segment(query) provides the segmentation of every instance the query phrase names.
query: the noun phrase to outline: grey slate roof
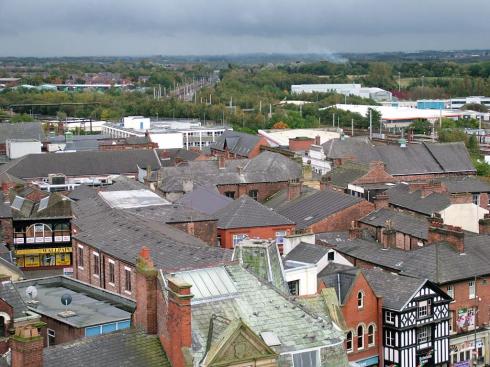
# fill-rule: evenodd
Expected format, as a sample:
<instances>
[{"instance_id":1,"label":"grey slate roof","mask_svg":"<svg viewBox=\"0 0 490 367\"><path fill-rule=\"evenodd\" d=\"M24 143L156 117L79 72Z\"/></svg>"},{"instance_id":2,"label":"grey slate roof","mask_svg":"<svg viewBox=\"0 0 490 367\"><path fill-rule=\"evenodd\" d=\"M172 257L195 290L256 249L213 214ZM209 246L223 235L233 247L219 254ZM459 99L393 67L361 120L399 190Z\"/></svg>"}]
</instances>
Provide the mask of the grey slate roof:
<instances>
[{"instance_id":1,"label":"grey slate roof","mask_svg":"<svg viewBox=\"0 0 490 367\"><path fill-rule=\"evenodd\" d=\"M0 282L0 298L9 304L13 308L14 318L20 318L26 316L26 312L29 310L27 306L20 295L17 290L14 286L10 281Z\"/></svg>"},{"instance_id":2,"label":"grey slate roof","mask_svg":"<svg viewBox=\"0 0 490 367\"><path fill-rule=\"evenodd\" d=\"M318 275L318 279L322 281L325 285L325 286L333 288L341 305L345 304L348 295L360 271L358 268L353 267L349 267L342 265L331 263L326 266Z\"/></svg>"},{"instance_id":3,"label":"grey slate roof","mask_svg":"<svg viewBox=\"0 0 490 367\"><path fill-rule=\"evenodd\" d=\"M75 238L130 264L134 264L143 245L148 247L152 254L156 267L168 271L173 271L211 266L228 262L231 258L232 252L218 247L211 247L197 238L166 224L147 218L134 215L124 210L111 209L104 203L95 190L92 196L81 200L75 203L74 208L75 218L72 222L81 229Z\"/></svg>"},{"instance_id":4,"label":"grey slate roof","mask_svg":"<svg viewBox=\"0 0 490 367\"><path fill-rule=\"evenodd\" d=\"M10 194L11 198L11 216L16 220L30 220L39 218L46 219L68 219L72 217L71 205L71 201L61 194L54 192L39 201L35 202L23 197L21 191L19 196L16 191L11 190ZM17 202L22 204L18 210L15 206L13 205Z\"/></svg>"},{"instance_id":5,"label":"grey slate roof","mask_svg":"<svg viewBox=\"0 0 490 367\"><path fill-rule=\"evenodd\" d=\"M480 177L472 176L457 176L455 177L450 177L441 179L441 181L447 188L449 193L475 193L490 192L490 183Z\"/></svg>"},{"instance_id":6,"label":"grey slate roof","mask_svg":"<svg viewBox=\"0 0 490 367\"><path fill-rule=\"evenodd\" d=\"M45 367L53 367L80 366L129 367L137 366L146 367L169 367L171 366L156 335L147 335L140 331L131 330L127 331L125 330L99 336L83 338L72 342L45 348L43 352L44 356L43 361Z\"/></svg>"},{"instance_id":7,"label":"grey slate roof","mask_svg":"<svg viewBox=\"0 0 490 367\"><path fill-rule=\"evenodd\" d=\"M213 214L217 211L225 207L233 201L233 199L220 194L218 190L213 186L202 186L198 185L194 187L193 191L187 193L180 198L177 203L189 208L205 213L209 214Z\"/></svg>"},{"instance_id":8,"label":"grey slate roof","mask_svg":"<svg viewBox=\"0 0 490 367\"><path fill-rule=\"evenodd\" d=\"M327 366L337 365L342 366L348 365L345 359L345 352L341 353L343 334L335 329L330 321L324 318L318 318L314 315L307 312L298 304L285 297L282 293L262 282L255 276L238 265L225 266L226 271L237 290L236 294L218 298L205 302L192 304L192 348L195 359L199 361L205 355L209 334L210 321L215 317L222 317L229 320L234 320L240 318L258 335L266 331L272 331L279 339L282 345L270 347L278 353L283 353L330 345L326 352ZM337 353L341 354L336 359ZM291 358L287 362L292 363Z\"/></svg>"},{"instance_id":9,"label":"grey slate roof","mask_svg":"<svg viewBox=\"0 0 490 367\"><path fill-rule=\"evenodd\" d=\"M34 139L42 141L44 137L44 132L42 128L41 122L24 122L20 123L0 123L0 144L5 144L6 140L13 139Z\"/></svg>"},{"instance_id":10,"label":"grey slate roof","mask_svg":"<svg viewBox=\"0 0 490 367\"><path fill-rule=\"evenodd\" d=\"M367 215L359 220L362 223L377 227L386 227L386 223L389 219L392 224L392 228L397 231L425 240L428 238L428 222L426 219L413 215L405 213L389 208L381 208Z\"/></svg>"},{"instance_id":11,"label":"grey slate roof","mask_svg":"<svg viewBox=\"0 0 490 367\"><path fill-rule=\"evenodd\" d=\"M160 161L154 150L128 150L126 151L94 151L38 154L31 154L10 162L0 167L0 172L7 172L16 177L24 179L31 178L46 177L52 173L62 173L68 176L78 176L132 174L136 174L138 171L137 166L144 167L160 167Z\"/></svg>"},{"instance_id":12,"label":"grey slate roof","mask_svg":"<svg viewBox=\"0 0 490 367\"><path fill-rule=\"evenodd\" d=\"M163 167L161 171L162 183L159 188L164 192L183 192L182 182L185 180L192 180L195 185L218 185L248 183L271 182L285 182L291 180L299 179L302 175L302 169L300 164L280 154L267 151L265 151L251 159L246 159L226 160L224 169L219 169L217 160L199 161L194 161L172 167Z\"/></svg>"},{"instance_id":13,"label":"grey slate roof","mask_svg":"<svg viewBox=\"0 0 490 367\"><path fill-rule=\"evenodd\" d=\"M434 143L408 144L406 148L402 148L398 145L374 145L365 138L352 138L348 139L333 139L323 144L324 149L327 159L344 158L353 157L357 162L366 163L377 160L385 163L386 171L392 175L409 175L439 173L468 172L474 173L475 169L472 163L468 152L464 144L460 142L452 143Z\"/></svg>"},{"instance_id":14,"label":"grey slate roof","mask_svg":"<svg viewBox=\"0 0 490 367\"><path fill-rule=\"evenodd\" d=\"M98 151L101 144L105 141L110 139L110 135L95 134L97 135L74 135L68 140L66 140L65 136L61 135L49 137L46 140L50 143L61 144L65 144L64 151Z\"/></svg>"},{"instance_id":15,"label":"grey slate roof","mask_svg":"<svg viewBox=\"0 0 490 367\"><path fill-rule=\"evenodd\" d=\"M434 213L437 213L451 205L451 203L449 195L444 193L432 193L424 197L420 196L422 191L418 190L411 192L408 184L401 183L387 190L386 193L388 196L390 205L402 208L408 209L411 211L430 216Z\"/></svg>"},{"instance_id":16,"label":"grey slate roof","mask_svg":"<svg viewBox=\"0 0 490 367\"><path fill-rule=\"evenodd\" d=\"M245 195L230 203L225 207L216 212L215 215L218 219L217 227L221 229L244 228L289 225L295 224L294 222L261 204L247 195Z\"/></svg>"},{"instance_id":17,"label":"grey slate roof","mask_svg":"<svg viewBox=\"0 0 490 367\"><path fill-rule=\"evenodd\" d=\"M330 250L326 247L318 245L302 242L291 251L284 257L284 261L290 260L313 264L317 264L327 253Z\"/></svg>"},{"instance_id":18,"label":"grey slate roof","mask_svg":"<svg viewBox=\"0 0 490 367\"><path fill-rule=\"evenodd\" d=\"M352 183L352 182L368 173L370 167L366 164L359 163L348 161L340 166L336 167L331 171L323 177L330 179L331 183L336 186L344 188L347 188L348 184Z\"/></svg>"},{"instance_id":19,"label":"grey slate roof","mask_svg":"<svg viewBox=\"0 0 490 367\"><path fill-rule=\"evenodd\" d=\"M277 209L277 212L296 223L296 229L303 229L326 218L331 215L344 209L355 205L363 201L363 199L335 191L326 189L306 197L296 199Z\"/></svg>"},{"instance_id":20,"label":"grey slate roof","mask_svg":"<svg viewBox=\"0 0 490 367\"><path fill-rule=\"evenodd\" d=\"M226 130L219 138L217 138L215 143L209 146L212 149L223 151L226 149L233 153L244 157L248 156L250 152L259 142L261 138L257 135L253 135L241 132L234 131L230 130Z\"/></svg>"},{"instance_id":21,"label":"grey slate roof","mask_svg":"<svg viewBox=\"0 0 490 367\"><path fill-rule=\"evenodd\" d=\"M281 207L287 205L288 201L288 187L277 192L268 198L263 204L268 207L272 208L276 210ZM302 184L301 189L300 198L304 198L317 192L318 190Z\"/></svg>"},{"instance_id":22,"label":"grey slate roof","mask_svg":"<svg viewBox=\"0 0 490 367\"><path fill-rule=\"evenodd\" d=\"M383 297L383 307L389 309L398 311L402 310L407 303L413 298L418 290L425 285L428 280L411 277L403 276L384 271L378 268L379 269L363 269L362 271L367 280L377 295Z\"/></svg>"}]
</instances>

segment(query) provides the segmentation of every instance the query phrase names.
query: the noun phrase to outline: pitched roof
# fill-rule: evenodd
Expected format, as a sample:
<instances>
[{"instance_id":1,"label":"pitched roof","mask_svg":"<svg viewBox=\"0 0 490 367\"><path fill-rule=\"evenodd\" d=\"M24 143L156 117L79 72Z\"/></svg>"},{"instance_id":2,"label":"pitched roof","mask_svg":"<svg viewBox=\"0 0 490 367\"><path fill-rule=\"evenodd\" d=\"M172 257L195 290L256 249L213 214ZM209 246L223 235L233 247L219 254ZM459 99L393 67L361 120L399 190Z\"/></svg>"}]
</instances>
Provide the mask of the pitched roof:
<instances>
[{"instance_id":1,"label":"pitched roof","mask_svg":"<svg viewBox=\"0 0 490 367\"><path fill-rule=\"evenodd\" d=\"M128 150L126 151L94 151L40 154L30 154L16 160L10 162L0 167L0 172L6 172L16 177L24 179L29 178L46 177L50 174L55 173L62 173L68 176L82 176L137 173L137 167L161 167L160 161L154 150Z\"/></svg>"},{"instance_id":2,"label":"pitched roof","mask_svg":"<svg viewBox=\"0 0 490 367\"><path fill-rule=\"evenodd\" d=\"M148 367L169 367L171 366L157 336L144 334L143 332L132 330L125 330L98 336L79 339L73 342L58 345L44 349L44 358L43 359L45 367L66 367L67 365L80 366L88 366L123 367L135 366Z\"/></svg>"},{"instance_id":3,"label":"pitched roof","mask_svg":"<svg viewBox=\"0 0 490 367\"><path fill-rule=\"evenodd\" d=\"M218 219L217 227L221 229L243 228L275 226L286 225L292 225L294 222L281 215L261 204L247 195L245 195L230 203L225 207L217 211L215 215Z\"/></svg>"},{"instance_id":4,"label":"pitched roof","mask_svg":"<svg viewBox=\"0 0 490 367\"><path fill-rule=\"evenodd\" d=\"M441 178L441 182L447 187L449 193L473 193L490 192L490 182L487 181L480 177L472 176L458 176L454 177Z\"/></svg>"},{"instance_id":5,"label":"pitched roof","mask_svg":"<svg viewBox=\"0 0 490 367\"><path fill-rule=\"evenodd\" d=\"M368 173L369 169L369 166L365 164L348 161L340 166L336 167L331 171L324 176L327 180L328 178L332 184L339 187L347 188L348 184L352 183L352 182Z\"/></svg>"},{"instance_id":6,"label":"pitched roof","mask_svg":"<svg viewBox=\"0 0 490 367\"><path fill-rule=\"evenodd\" d=\"M288 187L277 192L269 197L263 204L268 207L272 208L276 210L288 204ZM301 185L301 190L299 198L303 198L318 192L318 190L305 185Z\"/></svg>"},{"instance_id":7,"label":"pitched roof","mask_svg":"<svg viewBox=\"0 0 490 367\"><path fill-rule=\"evenodd\" d=\"M273 332L280 341L280 345L270 347L278 354L319 347L328 346L325 350L326 358L333 361L338 361L340 367L347 364L341 341L343 340L342 333L336 330L330 321L323 317L318 318L274 288L262 282L255 276L238 265L225 266L226 277L234 286L236 292L218 296L203 302L192 302L192 349L195 360L201 360L205 355L208 343L210 322L213 317L222 317L229 320L241 318L252 330L256 335L260 335L264 332ZM177 272L176 277L180 276Z\"/></svg>"},{"instance_id":8,"label":"pitched roof","mask_svg":"<svg viewBox=\"0 0 490 367\"><path fill-rule=\"evenodd\" d=\"M10 305L13 308L14 318L18 318L25 317L28 310L27 306L20 295L17 290L14 286L11 281L6 281L4 282L0 282L0 298Z\"/></svg>"},{"instance_id":9,"label":"pitched roof","mask_svg":"<svg viewBox=\"0 0 490 367\"><path fill-rule=\"evenodd\" d=\"M156 267L168 271L206 267L226 263L231 259L232 252L218 247L211 247L197 238L166 224L153 219L135 215L128 211L109 208L93 189L94 194L75 203L74 208L75 218L73 222L80 230L74 238L131 264L135 263L142 245L147 246L151 251Z\"/></svg>"},{"instance_id":10,"label":"pitched roof","mask_svg":"<svg viewBox=\"0 0 490 367\"><path fill-rule=\"evenodd\" d=\"M194 209L207 214L213 214L217 211L225 207L233 201L233 199L220 194L218 190L213 186L202 186L198 185L193 188L193 191L186 193L176 202L186 207Z\"/></svg>"},{"instance_id":11,"label":"pitched roof","mask_svg":"<svg viewBox=\"0 0 490 367\"><path fill-rule=\"evenodd\" d=\"M254 135L230 130L226 130L219 138L217 138L215 143L210 146L211 150L212 149L223 151L226 149L235 154L242 156L248 156L251 151L260 141L261 137L257 135Z\"/></svg>"},{"instance_id":12,"label":"pitched roof","mask_svg":"<svg viewBox=\"0 0 490 367\"><path fill-rule=\"evenodd\" d=\"M390 205L407 209L419 213L430 216L435 213L439 212L451 205L451 201L449 195L444 193L432 193L422 198L422 191L418 190L411 192L408 184L401 183L387 190L386 193L388 196Z\"/></svg>"},{"instance_id":13,"label":"pitched roof","mask_svg":"<svg viewBox=\"0 0 490 367\"><path fill-rule=\"evenodd\" d=\"M204 186L209 185L242 184L246 183L269 182L284 182L302 177L302 169L300 164L280 154L267 151L265 151L251 159L246 159L226 160L224 168L220 169L217 160L199 161L186 162L185 164L180 164L175 167L164 167L161 169L162 177L162 182L159 188L164 192L183 192L183 181L190 180L195 184Z\"/></svg>"},{"instance_id":14,"label":"pitched roof","mask_svg":"<svg viewBox=\"0 0 490 367\"><path fill-rule=\"evenodd\" d=\"M292 250L284 257L284 261L290 260L312 264L316 264L326 255L329 250L327 247L317 245L303 242L301 242Z\"/></svg>"},{"instance_id":15,"label":"pitched roof","mask_svg":"<svg viewBox=\"0 0 490 367\"><path fill-rule=\"evenodd\" d=\"M33 201L18 195L16 195L16 191L11 190L11 201L10 208L12 217L17 220L27 219L28 220L39 218L46 219L67 219L72 217L71 202L68 198L58 193L51 193L47 196L42 198L38 201Z\"/></svg>"},{"instance_id":16,"label":"pitched roof","mask_svg":"<svg viewBox=\"0 0 490 367\"><path fill-rule=\"evenodd\" d=\"M326 189L326 190L319 191L312 195L294 200L277 209L277 212L296 223L296 229L303 229L326 218L331 215L344 209L355 205L363 201L363 199L335 191Z\"/></svg>"},{"instance_id":17,"label":"pitched roof","mask_svg":"<svg viewBox=\"0 0 490 367\"><path fill-rule=\"evenodd\" d=\"M347 296L348 296L352 287L360 272L359 268L343 266L339 266L336 264L330 264L318 274L318 278L326 285L324 286L330 287L334 289L341 305L345 304Z\"/></svg>"},{"instance_id":18,"label":"pitched roof","mask_svg":"<svg viewBox=\"0 0 490 367\"><path fill-rule=\"evenodd\" d=\"M13 139L36 139L42 141L44 137L44 133L41 122L21 122L19 123L0 123L0 144L5 144L6 140Z\"/></svg>"},{"instance_id":19,"label":"pitched roof","mask_svg":"<svg viewBox=\"0 0 490 367\"><path fill-rule=\"evenodd\" d=\"M362 271L364 275L376 294L381 297L383 297L383 307L386 308L399 311L403 309L408 302L413 298L418 290L426 284L427 280L411 277L398 275L375 268L376 269L363 269Z\"/></svg>"},{"instance_id":20,"label":"pitched roof","mask_svg":"<svg viewBox=\"0 0 490 367\"><path fill-rule=\"evenodd\" d=\"M394 144L384 145L373 145L367 138L351 138L347 139L333 139L323 144L324 150L328 159L343 158L353 158L357 161L363 163L368 163L374 161L384 161L387 173L394 175L406 175L461 172L470 172L474 173L475 169L472 163L468 152L464 144L460 142L452 143L433 143L409 144L404 148Z\"/></svg>"},{"instance_id":21,"label":"pitched roof","mask_svg":"<svg viewBox=\"0 0 490 367\"><path fill-rule=\"evenodd\" d=\"M359 220L362 223L377 227L387 227L387 221L390 221L393 229L400 232L425 240L428 238L428 223L426 219L417 216L402 212L389 208L381 208L367 215Z\"/></svg>"}]
</instances>

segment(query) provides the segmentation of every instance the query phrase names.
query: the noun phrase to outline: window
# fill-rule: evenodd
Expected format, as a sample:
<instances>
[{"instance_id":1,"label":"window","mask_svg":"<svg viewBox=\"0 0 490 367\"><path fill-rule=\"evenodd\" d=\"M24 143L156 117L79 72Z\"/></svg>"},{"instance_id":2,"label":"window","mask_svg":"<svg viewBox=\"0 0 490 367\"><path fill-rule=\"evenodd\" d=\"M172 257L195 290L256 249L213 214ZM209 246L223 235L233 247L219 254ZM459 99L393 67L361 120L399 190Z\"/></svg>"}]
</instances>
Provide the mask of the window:
<instances>
[{"instance_id":1,"label":"window","mask_svg":"<svg viewBox=\"0 0 490 367\"><path fill-rule=\"evenodd\" d=\"M258 190L250 190L248 194L249 196L255 200L258 200Z\"/></svg>"},{"instance_id":2,"label":"window","mask_svg":"<svg viewBox=\"0 0 490 367\"><path fill-rule=\"evenodd\" d=\"M385 337L385 345L389 347L394 347L395 345L395 332L391 330L386 330Z\"/></svg>"},{"instance_id":3,"label":"window","mask_svg":"<svg viewBox=\"0 0 490 367\"><path fill-rule=\"evenodd\" d=\"M83 271L84 263L84 251L83 246L79 245L78 244L77 253L77 259L78 267L82 269Z\"/></svg>"},{"instance_id":4,"label":"window","mask_svg":"<svg viewBox=\"0 0 490 367\"><path fill-rule=\"evenodd\" d=\"M446 291L447 295L451 297L451 299L452 297L454 302L454 287L452 285L448 285L446 289Z\"/></svg>"},{"instance_id":5,"label":"window","mask_svg":"<svg viewBox=\"0 0 490 367\"><path fill-rule=\"evenodd\" d=\"M97 277L99 277L100 273L100 267L99 258L99 254L97 253L93 253L93 275Z\"/></svg>"},{"instance_id":6,"label":"window","mask_svg":"<svg viewBox=\"0 0 490 367\"><path fill-rule=\"evenodd\" d=\"M6 336L5 330L6 332L5 318L2 316L0 316L0 337L2 337Z\"/></svg>"},{"instance_id":7,"label":"window","mask_svg":"<svg viewBox=\"0 0 490 367\"><path fill-rule=\"evenodd\" d=\"M130 268L125 267L125 290L130 293L132 291L131 276L131 272Z\"/></svg>"},{"instance_id":8,"label":"window","mask_svg":"<svg viewBox=\"0 0 490 367\"><path fill-rule=\"evenodd\" d=\"M480 205L480 194L473 194L472 196L472 200L473 204L478 205Z\"/></svg>"},{"instance_id":9,"label":"window","mask_svg":"<svg viewBox=\"0 0 490 367\"><path fill-rule=\"evenodd\" d=\"M469 286L469 299L474 299L476 296L476 291L475 282L473 279L471 282L470 280L468 284Z\"/></svg>"},{"instance_id":10,"label":"window","mask_svg":"<svg viewBox=\"0 0 490 367\"><path fill-rule=\"evenodd\" d=\"M369 325L368 328L368 346L374 346L375 344L375 329L374 325Z\"/></svg>"},{"instance_id":11,"label":"window","mask_svg":"<svg viewBox=\"0 0 490 367\"><path fill-rule=\"evenodd\" d=\"M364 348L364 327L361 325L359 325L357 329L357 349L359 350Z\"/></svg>"},{"instance_id":12,"label":"window","mask_svg":"<svg viewBox=\"0 0 490 367\"><path fill-rule=\"evenodd\" d=\"M233 247L234 247L244 239L246 238L246 234L234 234L232 238L233 238Z\"/></svg>"},{"instance_id":13,"label":"window","mask_svg":"<svg viewBox=\"0 0 490 367\"><path fill-rule=\"evenodd\" d=\"M352 331L349 331L346 336L346 348L347 352L352 352L353 348L352 339L353 339L353 335Z\"/></svg>"},{"instance_id":14,"label":"window","mask_svg":"<svg viewBox=\"0 0 490 367\"><path fill-rule=\"evenodd\" d=\"M330 251L329 253L328 251L327 257L328 261L334 261L335 259L335 253L334 251Z\"/></svg>"},{"instance_id":15,"label":"window","mask_svg":"<svg viewBox=\"0 0 490 367\"><path fill-rule=\"evenodd\" d=\"M424 327L417 329L417 342L419 345L427 342L431 340L431 331L430 326L424 326Z\"/></svg>"},{"instance_id":16,"label":"window","mask_svg":"<svg viewBox=\"0 0 490 367\"><path fill-rule=\"evenodd\" d=\"M293 366L296 367L315 367L319 366L319 352L318 350L314 350L312 351L293 354Z\"/></svg>"},{"instance_id":17,"label":"window","mask_svg":"<svg viewBox=\"0 0 490 367\"><path fill-rule=\"evenodd\" d=\"M109 283L115 284L115 265L113 261L111 260L109 260Z\"/></svg>"},{"instance_id":18,"label":"window","mask_svg":"<svg viewBox=\"0 0 490 367\"><path fill-rule=\"evenodd\" d=\"M225 194L225 196L233 199L235 198L235 192L233 191L227 191L223 194Z\"/></svg>"},{"instance_id":19,"label":"window","mask_svg":"<svg viewBox=\"0 0 490 367\"><path fill-rule=\"evenodd\" d=\"M55 330L49 329L48 327L47 332L47 347L55 345Z\"/></svg>"},{"instance_id":20,"label":"window","mask_svg":"<svg viewBox=\"0 0 490 367\"><path fill-rule=\"evenodd\" d=\"M428 317L432 314L431 305L431 300L429 299L426 300L418 302L418 318L424 318Z\"/></svg>"},{"instance_id":21,"label":"window","mask_svg":"<svg viewBox=\"0 0 490 367\"><path fill-rule=\"evenodd\" d=\"M359 309L362 308L363 308L364 304L364 295L362 291L359 291L357 297L357 305Z\"/></svg>"},{"instance_id":22,"label":"window","mask_svg":"<svg viewBox=\"0 0 490 367\"><path fill-rule=\"evenodd\" d=\"M394 324L395 322L395 316L393 312L389 311L388 310L385 314L385 322L389 324Z\"/></svg>"},{"instance_id":23,"label":"window","mask_svg":"<svg viewBox=\"0 0 490 367\"><path fill-rule=\"evenodd\" d=\"M299 294L299 280L296 280L288 282L288 286L290 294L296 296L300 295Z\"/></svg>"}]
</instances>

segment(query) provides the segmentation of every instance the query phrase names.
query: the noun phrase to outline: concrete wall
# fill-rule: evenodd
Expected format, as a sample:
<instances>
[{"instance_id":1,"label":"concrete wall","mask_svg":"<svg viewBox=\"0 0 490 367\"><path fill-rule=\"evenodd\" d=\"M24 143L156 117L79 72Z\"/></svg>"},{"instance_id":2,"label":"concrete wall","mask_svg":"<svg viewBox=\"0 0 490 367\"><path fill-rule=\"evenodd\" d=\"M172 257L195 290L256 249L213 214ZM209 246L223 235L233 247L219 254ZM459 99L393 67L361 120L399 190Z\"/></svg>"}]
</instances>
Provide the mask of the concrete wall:
<instances>
[{"instance_id":1,"label":"concrete wall","mask_svg":"<svg viewBox=\"0 0 490 367\"><path fill-rule=\"evenodd\" d=\"M478 221L484 217L489 211L475 204L465 203L463 204L453 204L448 207L440 212L441 216L444 221L444 224L448 224L460 227L466 230L477 233L479 232L479 226Z\"/></svg>"},{"instance_id":2,"label":"concrete wall","mask_svg":"<svg viewBox=\"0 0 490 367\"><path fill-rule=\"evenodd\" d=\"M152 142L157 143L159 148L161 149L184 148L183 139L183 134L179 132L180 133L163 133L159 134L150 132L149 136Z\"/></svg>"},{"instance_id":3,"label":"concrete wall","mask_svg":"<svg viewBox=\"0 0 490 367\"><path fill-rule=\"evenodd\" d=\"M305 264L299 267L285 270L285 277L287 282L299 280L299 296L309 295L317 294L317 275L316 266L313 264Z\"/></svg>"}]
</instances>

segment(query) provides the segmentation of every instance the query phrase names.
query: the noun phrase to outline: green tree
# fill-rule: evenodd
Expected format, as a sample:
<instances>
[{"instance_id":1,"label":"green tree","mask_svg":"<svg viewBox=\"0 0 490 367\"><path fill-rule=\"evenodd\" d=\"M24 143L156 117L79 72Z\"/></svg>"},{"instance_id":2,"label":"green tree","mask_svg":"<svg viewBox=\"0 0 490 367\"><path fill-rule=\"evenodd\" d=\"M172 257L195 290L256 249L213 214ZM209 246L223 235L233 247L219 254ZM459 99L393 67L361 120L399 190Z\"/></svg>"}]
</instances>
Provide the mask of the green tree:
<instances>
[{"instance_id":1,"label":"green tree","mask_svg":"<svg viewBox=\"0 0 490 367\"><path fill-rule=\"evenodd\" d=\"M428 135L431 133L432 125L430 122L424 119L416 119L410 126L410 127L413 131L414 134L423 134Z\"/></svg>"}]
</instances>

